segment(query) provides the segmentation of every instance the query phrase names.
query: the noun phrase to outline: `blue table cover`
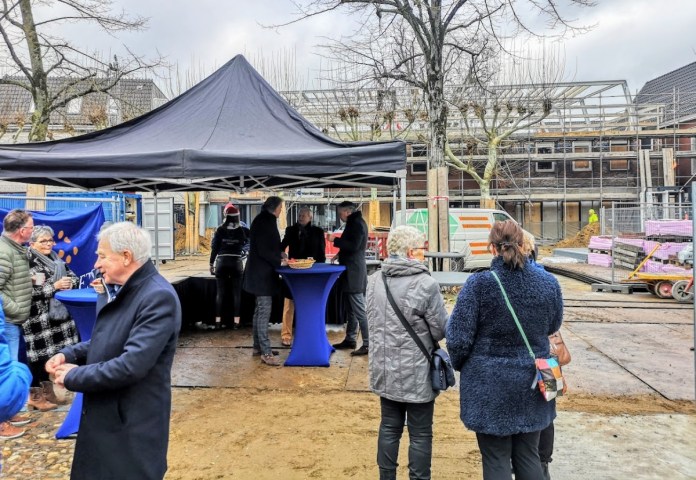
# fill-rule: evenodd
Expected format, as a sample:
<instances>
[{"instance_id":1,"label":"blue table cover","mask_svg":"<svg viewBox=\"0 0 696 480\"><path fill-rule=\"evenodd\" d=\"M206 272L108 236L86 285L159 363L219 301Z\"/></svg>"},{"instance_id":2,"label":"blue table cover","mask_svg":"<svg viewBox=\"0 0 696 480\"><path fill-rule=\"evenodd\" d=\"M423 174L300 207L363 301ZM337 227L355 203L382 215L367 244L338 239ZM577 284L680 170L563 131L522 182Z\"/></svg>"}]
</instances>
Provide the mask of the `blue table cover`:
<instances>
[{"instance_id":1,"label":"blue table cover","mask_svg":"<svg viewBox=\"0 0 696 480\"><path fill-rule=\"evenodd\" d=\"M326 304L331 288L345 268L344 266L327 264L315 264L309 269L295 269L288 267L282 267L277 269L287 284L292 294L295 305L295 333L291 350L284 366L316 366L329 367L330 356L335 350L331 345L328 339L325 326L326 320L325 316Z\"/></svg>"},{"instance_id":2,"label":"blue table cover","mask_svg":"<svg viewBox=\"0 0 696 480\"><path fill-rule=\"evenodd\" d=\"M73 289L56 292L55 298L59 300L65 305L75 322L80 336L80 341L86 341L90 339L96 319L96 310L97 292L92 288L85 288L83 289ZM63 423L59 428L55 435L56 439L62 439L78 433L83 403L82 393L78 392L75 396L70 409Z\"/></svg>"}]
</instances>

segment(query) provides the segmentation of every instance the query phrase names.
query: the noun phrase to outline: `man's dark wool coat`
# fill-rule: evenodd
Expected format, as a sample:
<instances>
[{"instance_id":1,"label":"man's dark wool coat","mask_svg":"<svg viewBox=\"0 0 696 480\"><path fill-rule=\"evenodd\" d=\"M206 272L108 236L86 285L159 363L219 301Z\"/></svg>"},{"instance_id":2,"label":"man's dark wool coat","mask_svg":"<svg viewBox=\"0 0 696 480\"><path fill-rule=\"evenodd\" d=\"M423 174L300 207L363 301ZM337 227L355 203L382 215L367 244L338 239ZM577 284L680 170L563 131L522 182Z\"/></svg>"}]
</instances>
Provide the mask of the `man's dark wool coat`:
<instances>
[{"instance_id":1,"label":"man's dark wool coat","mask_svg":"<svg viewBox=\"0 0 696 480\"><path fill-rule=\"evenodd\" d=\"M256 296L272 296L280 293L280 284L279 275L276 270L281 264L281 243L276 216L264 209L253 221L250 230L250 247L244 274L243 289Z\"/></svg>"},{"instance_id":2,"label":"man's dark wool coat","mask_svg":"<svg viewBox=\"0 0 696 480\"><path fill-rule=\"evenodd\" d=\"M314 226L310 222L304 228L297 224L287 227L281 245L281 251L288 247L288 258L293 259L303 259L311 257L318 263L324 263L326 259L325 250L325 237L324 232L321 228ZM305 238L301 237L301 231Z\"/></svg>"},{"instance_id":3,"label":"man's dark wool coat","mask_svg":"<svg viewBox=\"0 0 696 480\"><path fill-rule=\"evenodd\" d=\"M334 246L339 248L338 259L339 264L345 266L346 270L341 276L341 291L345 293L365 293L367 285L367 268L365 254L368 237L368 229L360 211L355 211L347 217L346 224L344 229L340 237L335 238L334 242Z\"/></svg>"},{"instance_id":4,"label":"man's dark wool coat","mask_svg":"<svg viewBox=\"0 0 696 480\"><path fill-rule=\"evenodd\" d=\"M121 480L126 479L161 480L166 472L171 403L171 369L181 322L181 310L178 297L171 284L158 273L149 260L132 275L109 304L106 293L99 295L97 302L97 316L91 340L62 349L67 362L85 365L73 369L66 374L65 385L70 390L83 393L83 409L74 453L71 480Z\"/></svg>"}]
</instances>

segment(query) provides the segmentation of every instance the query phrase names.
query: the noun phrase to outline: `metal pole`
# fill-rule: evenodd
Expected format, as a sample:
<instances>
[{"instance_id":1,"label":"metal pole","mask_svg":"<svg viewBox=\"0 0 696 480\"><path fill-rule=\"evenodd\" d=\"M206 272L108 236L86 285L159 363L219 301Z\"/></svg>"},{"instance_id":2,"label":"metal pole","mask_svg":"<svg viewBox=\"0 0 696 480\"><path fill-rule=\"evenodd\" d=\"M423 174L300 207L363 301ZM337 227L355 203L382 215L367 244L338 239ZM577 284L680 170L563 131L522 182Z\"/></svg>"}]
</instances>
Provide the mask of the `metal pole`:
<instances>
[{"instance_id":1,"label":"metal pole","mask_svg":"<svg viewBox=\"0 0 696 480\"><path fill-rule=\"evenodd\" d=\"M155 266L158 271L159 269L159 242L158 219L158 205L157 188L154 191L154 228L155 236L154 234L155 246ZM196 232L197 234L197 227Z\"/></svg>"},{"instance_id":2,"label":"metal pole","mask_svg":"<svg viewBox=\"0 0 696 480\"><path fill-rule=\"evenodd\" d=\"M696 197L696 182L691 182L691 245L693 245L696 238L696 214ZM696 347L696 294L694 296L692 312L694 312L694 334L693 347ZM694 348L694 386L696 386L696 348ZM692 252L691 257L691 268L694 269L694 256ZM692 292L695 287L691 287ZM696 390L694 397L696 400Z\"/></svg>"},{"instance_id":3,"label":"metal pole","mask_svg":"<svg viewBox=\"0 0 696 480\"><path fill-rule=\"evenodd\" d=\"M401 224L405 226L407 217L406 214L406 180L405 176L400 178L401 200Z\"/></svg>"},{"instance_id":4,"label":"metal pole","mask_svg":"<svg viewBox=\"0 0 696 480\"><path fill-rule=\"evenodd\" d=\"M614 252L615 246L615 233L616 227L615 220L616 202L612 202L612 221L611 226L612 244L611 251L612 249L611 276L612 284L616 283L615 282L615 256Z\"/></svg>"}]
</instances>

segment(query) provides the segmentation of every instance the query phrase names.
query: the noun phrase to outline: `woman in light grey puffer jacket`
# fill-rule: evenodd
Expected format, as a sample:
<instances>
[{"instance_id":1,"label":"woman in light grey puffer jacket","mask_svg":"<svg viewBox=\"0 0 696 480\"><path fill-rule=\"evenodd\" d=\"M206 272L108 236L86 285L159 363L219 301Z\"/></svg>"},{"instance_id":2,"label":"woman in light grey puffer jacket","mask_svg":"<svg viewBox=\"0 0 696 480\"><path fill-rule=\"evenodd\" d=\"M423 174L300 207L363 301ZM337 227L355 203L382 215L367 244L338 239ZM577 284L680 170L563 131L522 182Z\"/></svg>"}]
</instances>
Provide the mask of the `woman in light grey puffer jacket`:
<instances>
[{"instance_id":1,"label":"woman in light grey puffer jacket","mask_svg":"<svg viewBox=\"0 0 696 480\"><path fill-rule=\"evenodd\" d=\"M430 275L423 256L424 235L413 227L401 226L392 230L387 241L389 258L383 262L381 271L369 276L367 291L367 310L370 338L369 364L370 388L381 398L381 421L379 433L377 459L381 479L396 479L397 457L405 419L408 427L410 441L409 456L410 479L431 479L432 430L434 403L437 393L432 390L428 360L398 318L387 299L382 273L386 276L390 291L398 307L426 347L432 351L433 342L443 339L448 315L437 283Z\"/></svg>"}]
</instances>

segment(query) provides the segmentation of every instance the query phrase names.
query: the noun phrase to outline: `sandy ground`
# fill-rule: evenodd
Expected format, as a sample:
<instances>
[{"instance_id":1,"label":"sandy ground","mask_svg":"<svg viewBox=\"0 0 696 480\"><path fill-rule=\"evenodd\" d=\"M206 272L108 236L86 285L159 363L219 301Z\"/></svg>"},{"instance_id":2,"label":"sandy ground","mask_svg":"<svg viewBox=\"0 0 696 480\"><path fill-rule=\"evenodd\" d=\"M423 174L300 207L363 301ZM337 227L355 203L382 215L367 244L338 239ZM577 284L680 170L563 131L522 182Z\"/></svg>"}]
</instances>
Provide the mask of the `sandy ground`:
<instances>
[{"instance_id":1,"label":"sandy ground","mask_svg":"<svg viewBox=\"0 0 696 480\"><path fill-rule=\"evenodd\" d=\"M170 468L166 478L187 480L233 478L277 479L338 478L377 479L376 446L380 415L379 400L368 388L367 357L352 357L344 350L333 354L330 368L268 368L251 355L251 330L245 329L236 332L190 333L182 336L173 371L174 404L169 455ZM663 302L650 295L623 295L591 292L590 286L560 277L566 303L565 338L575 358L565 371L570 385L569 395L558 402L556 449L550 471L555 479L696 479L696 404L694 400L693 329L693 310L670 302ZM480 457L474 434L466 430L459 418L459 387L442 394L436 402L432 466L434 479L481 479ZM408 435L405 429L400 452L399 478L408 478ZM331 325L327 332L332 343L342 338L342 330ZM271 340L276 348L279 344L279 328L271 327ZM287 357L287 350L279 349L282 360Z\"/></svg>"},{"instance_id":2,"label":"sandy ground","mask_svg":"<svg viewBox=\"0 0 696 480\"><path fill-rule=\"evenodd\" d=\"M273 479L344 478L367 479L379 478L375 462L376 441L379 424L379 399L371 393L338 391L312 393L310 388L292 392L272 390L194 388L176 390L169 456L170 468L166 478L181 480L237 478ZM654 397L612 398L604 397L568 398L559 403L555 460L551 467L552 474L559 479L615 478L619 479L658 478L696 478L694 403L662 401ZM481 479L480 459L474 435L465 429L459 419L458 392L450 391L440 397L436 404L433 449L433 479ZM400 452L399 478L407 478L408 437L405 433ZM657 444L663 453L659 464L653 463L654 449Z\"/></svg>"}]
</instances>

